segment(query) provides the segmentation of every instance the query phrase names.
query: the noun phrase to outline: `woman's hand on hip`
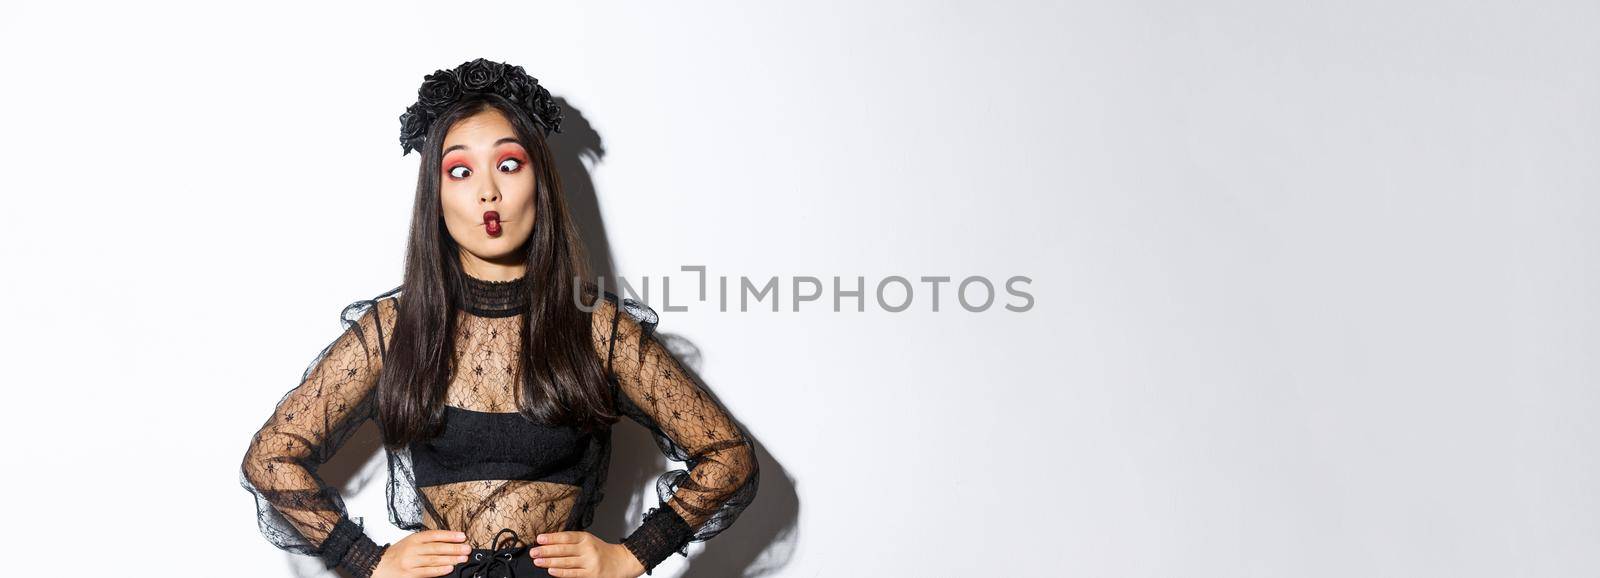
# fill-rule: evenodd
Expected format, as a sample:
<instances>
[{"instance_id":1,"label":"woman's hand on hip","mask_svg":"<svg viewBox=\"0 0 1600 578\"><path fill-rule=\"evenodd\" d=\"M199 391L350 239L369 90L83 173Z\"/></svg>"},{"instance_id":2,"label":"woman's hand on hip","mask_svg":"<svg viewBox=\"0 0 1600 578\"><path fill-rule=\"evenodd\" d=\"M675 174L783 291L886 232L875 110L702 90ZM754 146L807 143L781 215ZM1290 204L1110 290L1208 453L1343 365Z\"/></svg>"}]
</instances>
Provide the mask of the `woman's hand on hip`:
<instances>
[{"instance_id":1,"label":"woman's hand on hip","mask_svg":"<svg viewBox=\"0 0 1600 578\"><path fill-rule=\"evenodd\" d=\"M625 546L607 542L586 531L565 531L540 534L536 537L537 546L529 550L529 555L534 558L535 565L547 569L551 576L559 578L636 578L644 573L644 566Z\"/></svg>"},{"instance_id":2,"label":"woman's hand on hip","mask_svg":"<svg viewBox=\"0 0 1600 578\"><path fill-rule=\"evenodd\" d=\"M388 546L370 578L434 578L447 575L454 569L455 564L467 561L472 548L465 543L465 534L457 531L439 530L422 530L414 533Z\"/></svg>"}]
</instances>

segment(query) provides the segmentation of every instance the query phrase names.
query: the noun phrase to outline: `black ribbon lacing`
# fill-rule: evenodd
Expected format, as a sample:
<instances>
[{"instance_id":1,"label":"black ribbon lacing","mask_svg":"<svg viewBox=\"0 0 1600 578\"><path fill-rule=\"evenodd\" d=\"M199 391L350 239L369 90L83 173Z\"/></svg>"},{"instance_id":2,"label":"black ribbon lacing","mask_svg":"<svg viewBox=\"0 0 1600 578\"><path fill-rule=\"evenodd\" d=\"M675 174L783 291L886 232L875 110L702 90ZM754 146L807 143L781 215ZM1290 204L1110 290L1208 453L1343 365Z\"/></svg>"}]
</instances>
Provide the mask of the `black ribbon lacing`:
<instances>
[{"instance_id":1,"label":"black ribbon lacing","mask_svg":"<svg viewBox=\"0 0 1600 578\"><path fill-rule=\"evenodd\" d=\"M492 575L491 571L497 568L505 568L509 573L510 578L516 578L515 566L512 562L517 550L527 547L514 530L505 527L497 533L491 546L492 552L486 557L479 557L484 553L480 552L474 554L473 559L468 561L459 570L460 575L472 578L486 578ZM509 545L501 547L502 540L501 535L510 532Z\"/></svg>"}]
</instances>

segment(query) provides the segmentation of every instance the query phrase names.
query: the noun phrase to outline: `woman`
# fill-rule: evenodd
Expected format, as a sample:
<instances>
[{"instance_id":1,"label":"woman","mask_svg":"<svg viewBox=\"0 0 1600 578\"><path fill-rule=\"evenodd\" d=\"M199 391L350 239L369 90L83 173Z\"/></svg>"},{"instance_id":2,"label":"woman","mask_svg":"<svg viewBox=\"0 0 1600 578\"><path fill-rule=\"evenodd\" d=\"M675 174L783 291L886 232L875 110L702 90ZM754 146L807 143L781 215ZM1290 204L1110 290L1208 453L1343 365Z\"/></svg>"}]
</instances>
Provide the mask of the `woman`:
<instances>
[{"instance_id":1,"label":"woman","mask_svg":"<svg viewBox=\"0 0 1600 578\"><path fill-rule=\"evenodd\" d=\"M321 352L253 438L242 464L241 484L256 496L260 530L278 548L315 557L363 578L482 576L634 577L650 571L674 551L685 556L688 542L708 540L732 523L757 492L758 470L748 437L653 337L657 317L650 308L588 284L582 252L545 139L560 128L561 112L549 93L519 67L480 59L426 76L417 101L401 118L403 150L422 153L402 286L345 308L343 333ZM664 454L690 467L665 473L657 482L658 502L630 534L614 544L585 531L601 498L610 454L610 425L624 415L650 430ZM367 418L377 419L390 468L388 513L394 525L415 533L380 547L349 516L339 495L316 472Z\"/></svg>"}]
</instances>

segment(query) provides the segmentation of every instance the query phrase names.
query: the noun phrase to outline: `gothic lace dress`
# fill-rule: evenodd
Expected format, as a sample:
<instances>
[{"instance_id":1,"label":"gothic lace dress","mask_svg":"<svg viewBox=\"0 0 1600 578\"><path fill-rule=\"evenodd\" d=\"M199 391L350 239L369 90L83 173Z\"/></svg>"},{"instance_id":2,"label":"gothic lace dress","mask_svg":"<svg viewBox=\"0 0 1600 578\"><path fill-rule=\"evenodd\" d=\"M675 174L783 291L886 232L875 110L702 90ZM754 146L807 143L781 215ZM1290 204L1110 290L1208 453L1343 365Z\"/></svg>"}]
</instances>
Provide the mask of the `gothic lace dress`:
<instances>
[{"instance_id":1,"label":"gothic lace dress","mask_svg":"<svg viewBox=\"0 0 1600 578\"><path fill-rule=\"evenodd\" d=\"M446 529L465 532L471 545L486 548L504 528L530 541L538 533L587 529L602 495L610 457L610 429L584 435L573 429L536 424L516 412L517 360L520 353L521 279L497 283L468 277L454 308L454 365L446 396L443 432L438 439L385 451L388 462L388 510L391 523L404 530ZM250 442L241 467L240 484L255 496L259 528L268 541L282 550L320 558L328 568L341 567L361 578L370 576L387 545L379 546L365 533L360 518L350 518L339 493L316 472L367 419L378 419L376 387L401 291L397 287L374 298L353 302L340 315L345 330L319 353ZM663 455L688 467L664 472L656 482L657 502L622 542L649 571L674 552L687 556L687 543L709 540L731 524L755 496L759 473L748 436L653 336L658 316L647 305L606 292L592 312L594 348L605 368L618 413L648 429Z\"/></svg>"}]
</instances>

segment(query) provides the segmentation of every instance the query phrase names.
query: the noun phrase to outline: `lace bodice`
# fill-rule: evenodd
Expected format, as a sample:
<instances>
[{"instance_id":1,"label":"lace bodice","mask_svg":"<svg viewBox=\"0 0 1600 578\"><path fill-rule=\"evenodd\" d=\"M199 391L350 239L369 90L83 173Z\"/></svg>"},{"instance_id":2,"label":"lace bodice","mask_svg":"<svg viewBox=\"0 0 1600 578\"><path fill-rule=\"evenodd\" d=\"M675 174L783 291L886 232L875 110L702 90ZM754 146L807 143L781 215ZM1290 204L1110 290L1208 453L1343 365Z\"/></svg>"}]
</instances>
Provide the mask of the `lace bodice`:
<instances>
[{"instance_id":1,"label":"lace bodice","mask_svg":"<svg viewBox=\"0 0 1600 578\"><path fill-rule=\"evenodd\" d=\"M449 444L430 445L427 464L460 464L471 455L519 455L520 447L560 455L573 475L524 477L545 479L479 479L418 485L412 444L399 450L385 449L389 462L388 503L391 522L404 530L445 529L464 531L473 547L487 548L498 531L509 527L528 540L539 533L588 528L602 494L610 453L610 429L591 435L555 435L515 413L518 406L521 305L516 296L522 281L490 282L467 277L468 290L456 299L455 367L446 395L446 420L453 416L498 450L485 452L457 434ZM346 330L315 357L296 387L287 393L250 443L241 468L241 484L256 497L259 528L273 545L294 553L321 557L328 567L344 566L357 576L368 576L384 550L366 535L359 520L350 518L340 495L315 473L365 420L377 416L375 391L401 291L398 287L375 298L351 303L340 315ZM748 437L654 337L657 315L646 305L607 292L591 313L593 346L613 389L617 412L648 429L665 455L688 466L664 473L657 481L657 506L647 510L640 525L622 541L649 571L673 552L685 555L688 542L708 540L730 525L755 496L759 474ZM520 432L546 443L582 446L541 448L526 439L495 438Z\"/></svg>"}]
</instances>

